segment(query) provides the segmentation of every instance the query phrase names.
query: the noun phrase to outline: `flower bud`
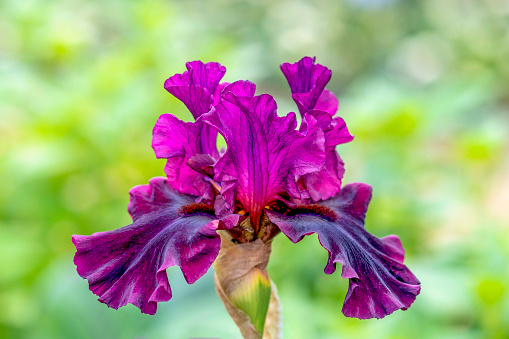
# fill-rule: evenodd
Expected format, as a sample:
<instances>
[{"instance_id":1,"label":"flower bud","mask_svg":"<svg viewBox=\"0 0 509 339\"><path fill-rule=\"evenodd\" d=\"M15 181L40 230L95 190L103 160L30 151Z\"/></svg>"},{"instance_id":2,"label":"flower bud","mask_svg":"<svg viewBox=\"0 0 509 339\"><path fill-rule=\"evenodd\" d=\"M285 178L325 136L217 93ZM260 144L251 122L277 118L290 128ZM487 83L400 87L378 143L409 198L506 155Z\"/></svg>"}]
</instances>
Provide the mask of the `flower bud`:
<instances>
[{"instance_id":1,"label":"flower bud","mask_svg":"<svg viewBox=\"0 0 509 339\"><path fill-rule=\"evenodd\" d=\"M241 244L234 244L230 235L225 232L221 232L221 250L214 264L216 272L215 277L216 290L229 314L238 326L244 338L279 338L281 330L280 321L281 323L279 300L275 286L271 281L267 273L266 269L271 249L271 242L265 243L259 239L253 242Z\"/></svg>"}]
</instances>

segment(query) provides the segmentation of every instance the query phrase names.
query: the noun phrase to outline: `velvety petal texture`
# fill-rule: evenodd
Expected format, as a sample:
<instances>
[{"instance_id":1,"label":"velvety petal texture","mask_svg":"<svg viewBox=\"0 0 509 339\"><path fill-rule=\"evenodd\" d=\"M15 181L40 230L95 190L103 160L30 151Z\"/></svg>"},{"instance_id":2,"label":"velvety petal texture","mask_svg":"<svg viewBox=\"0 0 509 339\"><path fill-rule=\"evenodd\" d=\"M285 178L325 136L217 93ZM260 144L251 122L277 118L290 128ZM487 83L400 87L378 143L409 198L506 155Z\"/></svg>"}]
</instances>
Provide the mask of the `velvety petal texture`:
<instances>
[{"instance_id":1,"label":"velvety petal texture","mask_svg":"<svg viewBox=\"0 0 509 339\"><path fill-rule=\"evenodd\" d=\"M213 198L213 193L212 188L205 173L197 171L187 164L191 159L195 160L197 155L205 155L209 161L215 161L213 157L208 154L207 150L213 146L215 149L216 135L211 139L209 139L205 147L203 141L208 139L202 135L208 132L212 127L205 125L200 117L197 122L184 122L177 118L171 114L163 114L159 118L153 130L153 135L152 146L158 158L166 158L167 162L165 168L165 172L172 187L181 193L190 194L202 197L209 200Z\"/></svg>"},{"instance_id":2,"label":"velvety petal texture","mask_svg":"<svg viewBox=\"0 0 509 339\"><path fill-rule=\"evenodd\" d=\"M214 101L214 95L218 97L220 92L215 90L222 88L218 84L226 72L226 68L220 64L215 62L204 63L200 61L194 61L186 63L187 71L181 74L176 74L166 80L164 85L165 89L185 104L196 120L200 115L209 111Z\"/></svg>"},{"instance_id":3,"label":"velvety petal texture","mask_svg":"<svg viewBox=\"0 0 509 339\"><path fill-rule=\"evenodd\" d=\"M407 309L413 302L420 291L420 282L403 263L404 251L398 237L393 235L382 238L377 238L366 231L364 227L364 218L371 196L371 186L362 183L348 184L333 198L320 204L297 207L287 215L278 214L272 211L267 211L268 216L292 242L297 243L306 235L317 233L320 243L329 253L329 259L325 268L325 273L329 274L334 273L337 261L343 265L342 277L350 279L349 287L343 307L343 313L347 316L361 319L376 318L382 318L398 309Z\"/></svg>"},{"instance_id":4,"label":"velvety petal texture","mask_svg":"<svg viewBox=\"0 0 509 339\"><path fill-rule=\"evenodd\" d=\"M223 90L222 99L216 108L209 113L202 116L203 120L217 128L227 142L227 151L214 166L215 180L221 183L221 193L228 209L233 209L235 198L242 203L244 209L249 212L255 228L263 209L277 194L286 191L297 198L308 197L307 192L298 191L296 181L307 173L322 170L325 160L323 131L319 127L315 118L311 116L306 117L306 128L296 131L297 124L295 114L291 113L284 117L279 117L276 113L277 106L273 98L266 94L255 96L255 85L247 81L238 81L228 86Z\"/></svg>"},{"instance_id":5,"label":"velvety petal texture","mask_svg":"<svg viewBox=\"0 0 509 339\"><path fill-rule=\"evenodd\" d=\"M319 110L327 112L332 116L336 113L338 106L338 101L333 93L324 89L331 78L331 70L320 64L315 63L315 58L305 57L293 64L287 63L283 63L280 67L288 82L292 93L292 97L297 105L302 116L308 111L313 110Z\"/></svg>"},{"instance_id":6,"label":"velvety petal texture","mask_svg":"<svg viewBox=\"0 0 509 339\"><path fill-rule=\"evenodd\" d=\"M166 272L167 267L176 265L180 267L187 282L191 284L205 274L217 256L220 246L220 239L216 231L220 222L214 216L213 209L207 205L194 203L195 197L180 194L174 190L165 178L152 178L149 185L135 187L130 191L131 199L128 209L134 219L132 224L114 231L95 233L89 236L74 235L72 239L77 250L74 259L79 275L88 280L91 291L100 297L100 301L115 309L130 303L140 308L142 313L155 314L158 302L171 300L172 294Z\"/></svg>"}]
</instances>

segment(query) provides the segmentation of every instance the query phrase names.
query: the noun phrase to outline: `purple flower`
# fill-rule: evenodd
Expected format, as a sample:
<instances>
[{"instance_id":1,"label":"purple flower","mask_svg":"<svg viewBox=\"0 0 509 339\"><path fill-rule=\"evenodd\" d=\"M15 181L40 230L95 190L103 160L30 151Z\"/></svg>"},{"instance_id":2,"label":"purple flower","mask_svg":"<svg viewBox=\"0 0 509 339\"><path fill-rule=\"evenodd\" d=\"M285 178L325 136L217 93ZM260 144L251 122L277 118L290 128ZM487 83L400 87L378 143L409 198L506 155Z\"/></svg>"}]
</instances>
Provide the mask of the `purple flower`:
<instances>
[{"instance_id":1,"label":"purple flower","mask_svg":"<svg viewBox=\"0 0 509 339\"><path fill-rule=\"evenodd\" d=\"M165 88L188 107L196 121L185 123L169 113L162 115L154 127L152 144L157 157L168 159L164 170L168 178L152 178L148 185L133 187L128 209L134 222L118 230L73 237L77 252L74 259L79 274L89 281L90 289L108 306L115 308L131 303L140 308L143 313L155 314L158 302L171 300L171 291L165 270L174 264L180 267L187 282L191 284L204 275L216 258L221 245L218 230L228 231L237 244L260 239L266 243L281 231L293 242L298 242L306 235L317 233L320 243L330 254L324 273L332 274L338 261L342 266L342 277L351 280L343 308L345 316L361 318L381 318L399 309L408 309L420 291L420 283L403 263L404 251L398 236L377 238L364 229L364 219L371 196L371 187L360 182L342 187L344 165L336 150L336 146L353 140L343 119L335 116L338 106L336 96L325 88L331 77L331 70L306 57L295 63L281 65L302 118L299 128L295 112L278 117L276 101L269 94L255 95L256 86L247 80L230 83L219 83L227 70L219 64L196 61L187 64L188 71L171 77L165 83ZM223 136L227 144L227 151L220 155L216 146L217 132Z\"/></svg>"}]
</instances>

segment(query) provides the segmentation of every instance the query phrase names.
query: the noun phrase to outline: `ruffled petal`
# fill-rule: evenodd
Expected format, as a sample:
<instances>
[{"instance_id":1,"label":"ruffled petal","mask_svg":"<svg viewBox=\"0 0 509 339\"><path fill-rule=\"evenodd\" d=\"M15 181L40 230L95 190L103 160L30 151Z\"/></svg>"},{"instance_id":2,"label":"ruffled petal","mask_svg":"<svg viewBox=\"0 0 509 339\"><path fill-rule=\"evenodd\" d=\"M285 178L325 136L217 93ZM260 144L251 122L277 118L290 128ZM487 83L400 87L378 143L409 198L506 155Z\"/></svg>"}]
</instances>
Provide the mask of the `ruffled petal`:
<instances>
[{"instance_id":1,"label":"ruffled petal","mask_svg":"<svg viewBox=\"0 0 509 339\"><path fill-rule=\"evenodd\" d=\"M321 171L307 174L302 177L299 182L304 188L308 190L310 196L313 202L329 199L340 191L344 172L344 163L335 149L337 145L352 141L353 137L349 132L343 119L336 117L332 118L330 114L320 111L310 111L305 114L310 115L316 118L320 126L324 132L325 144L325 153L326 157L325 166ZM301 129L305 124L303 122Z\"/></svg>"},{"instance_id":2,"label":"ruffled petal","mask_svg":"<svg viewBox=\"0 0 509 339\"><path fill-rule=\"evenodd\" d=\"M326 89L325 88L319 97L318 100L313 108L315 110L323 111L329 113L330 115L334 115L337 111L339 106L339 103L337 98L334 93Z\"/></svg>"},{"instance_id":3,"label":"ruffled petal","mask_svg":"<svg viewBox=\"0 0 509 339\"><path fill-rule=\"evenodd\" d=\"M227 151L214 166L215 180L221 183L221 193L224 197L227 208L233 209L235 198L241 202L245 210L249 212L254 225L258 223L263 207L278 194L285 191L300 199L305 192L301 192L297 189L296 182L304 174L321 170L325 161L323 132L319 127L315 118L306 116L306 128L296 131L296 116L293 112L282 118L276 115L277 106L273 98L266 94L254 97L255 85L247 81L238 81L223 89L223 99L216 109L202 116L203 120L217 128L227 142Z\"/></svg>"},{"instance_id":4,"label":"ruffled petal","mask_svg":"<svg viewBox=\"0 0 509 339\"><path fill-rule=\"evenodd\" d=\"M193 61L186 64L188 71L181 74L176 74L166 80L164 86L167 91L183 102L190 111L196 120L203 114L211 110L219 102L221 90L228 84L226 83L219 84L226 71L225 67L215 62L204 63L200 61ZM201 146L203 154L209 154L215 159L219 158L216 144L217 138L217 131L207 125L202 125L202 130L200 134Z\"/></svg>"},{"instance_id":5,"label":"ruffled petal","mask_svg":"<svg viewBox=\"0 0 509 339\"><path fill-rule=\"evenodd\" d=\"M315 64L315 58L305 57L293 64L287 63L283 63L280 67L288 82L292 93L292 97L297 105L302 116L310 110L321 110L327 112L332 116L336 113L338 106L338 101L332 92L324 89L331 78L331 70L320 64Z\"/></svg>"},{"instance_id":6,"label":"ruffled petal","mask_svg":"<svg viewBox=\"0 0 509 339\"><path fill-rule=\"evenodd\" d=\"M266 211L267 215L293 243L297 243L306 235L317 233L320 243L329 253L329 259L325 268L325 273L329 274L334 273L337 261L343 265L342 277L350 279L349 287L343 307L343 313L349 317L355 317L360 319L381 318L399 309L407 309L413 302L420 291L420 283L408 268L403 264L404 252L400 241L397 236L378 238L367 232L364 227L364 218L371 196L371 186L360 183L356 183L344 186L339 194L333 198L318 205L306 205L294 208L288 215L279 214L272 211Z\"/></svg>"},{"instance_id":7,"label":"ruffled petal","mask_svg":"<svg viewBox=\"0 0 509 339\"><path fill-rule=\"evenodd\" d=\"M197 172L202 174L212 179L214 175L213 168L215 161L212 157L207 154L201 154L190 157L187 163L187 165Z\"/></svg>"},{"instance_id":8,"label":"ruffled petal","mask_svg":"<svg viewBox=\"0 0 509 339\"><path fill-rule=\"evenodd\" d=\"M166 158L167 162L165 168L165 172L172 187L181 193L197 195L210 200L213 196L212 188L206 175L195 170L188 165L188 161L194 156L204 154L213 159L209 152L212 147L212 141L202 142L208 139L201 137L213 130L216 136L218 131L203 122L200 118L194 123L181 121L172 114L164 114L159 117L153 131L153 135L152 146L158 158ZM215 151L217 157L217 147Z\"/></svg>"},{"instance_id":9,"label":"ruffled petal","mask_svg":"<svg viewBox=\"0 0 509 339\"><path fill-rule=\"evenodd\" d=\"M214 62L204 63L200 61L193 61L186 63L187 71L181 74L176 74L166 80L164 85L165 89L185 104L196 120L202 114L208 112L212 106L219 82L226 72L226 68L218 63Z\"/></svg>"},{"instance_id":10,"label":"ruffled petal","mask_svg":"<svg viewBox=\"0 0 509 339\"><path fill-rule=\"evenodd\" d=\"M172 294L166 273L167 267L179 265L187 282L191 284L206 273L219 252L220 238L216 232L219 224L211 207L194 203L194 197L180 194L173 190L165 178L152 178L149 185L134 187L130 192L131 198L129 210L134 220L132 224L114 231L95 233L89 236L73 235L72 239L77 250L74 259L79 275L88 280L91 291L100 297L100 301L115 309L130 303L140 308L142 313L155 314L158 302L171 300Z\"/></svg>"},{"instance_id":11,"label":"ruffled petal","mask_svg":"<svg viewBox=\"0 0 509 339\"><path fill-rule=\"evenodd\" d=\"M306 174L298 183L307 190L313 202L324 200L328 199L338 193L341 187L341 182L344 172L344 164L335 149L337 145L353 140L343 120L337 117L332 118L338 107L338 101L334 94L324 88L331 78L331 71L326 67L320 64L316 64L314 58L306 57L293 64L286 63L281 65L281 69L287 79L292 92L292 96L297 105L302 116L311 115L317 119L318 123L323 130L325 139L326 163L325 168L318 172Z\"/></svg>"}]
</instances>

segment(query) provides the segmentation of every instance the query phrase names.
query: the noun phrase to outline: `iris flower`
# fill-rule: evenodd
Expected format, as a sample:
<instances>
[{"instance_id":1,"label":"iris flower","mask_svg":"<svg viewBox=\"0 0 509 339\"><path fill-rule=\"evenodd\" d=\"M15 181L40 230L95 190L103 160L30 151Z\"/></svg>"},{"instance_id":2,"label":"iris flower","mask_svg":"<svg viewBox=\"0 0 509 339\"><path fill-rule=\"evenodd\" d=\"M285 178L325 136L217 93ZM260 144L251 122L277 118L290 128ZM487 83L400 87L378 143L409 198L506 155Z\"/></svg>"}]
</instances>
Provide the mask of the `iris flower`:
<instances>
[{"instance_id":1,"label":"iris flower","mask_svg":"<svg viewBox=\"0 0 509 339\"><path fill-rule=\"evenodd\" d=\"M363 183L342 184L344 165L336 150L337 145L349 142L353 139L342 118L336 116L338 101L333 93L324 88L331 78L331 70L315 62L314 58L305 57L298 62L281 64L281 69L288 82L301 118L300 127L295 112L278 117L276 101L268 94L255 95L256 85L250 81L220 82L227 70L220 63L195 61L187 63L187 71L170 77L164 84L165 89L185 104L194 117L195 122L184 122L171 114L161 114L154 128L152 145L157 157L166 159L165 176L151 179L148 184L131 188L128 210L134 221L129 225L113 231L95 233L89 236L74 235L72 239L77 250L74 259L79 275L88 280L90 289L102 302L115 309L130 303L140 308L142 313L155 314L158 302L170 301L172 293L165 269L178 265L190 285L204 275L216 259L221 248L220 230L231 237L233 247L258 241L269 243L280 231L294 243L315 232L321 244L328 252L329 256L324 272L329 275L335 271L337 262L342 265L342 277L349 280L349 287L342 310L345 315L362 319L383 317L399 309L408 309L420 291L420 282L403 263L404 251L399 239L395 234L378 239L364 228L365 215L372 195L372 187ZM218 151L216 144L218 132L225 138L227 149Z\"/></svg>"}]
</instances>

